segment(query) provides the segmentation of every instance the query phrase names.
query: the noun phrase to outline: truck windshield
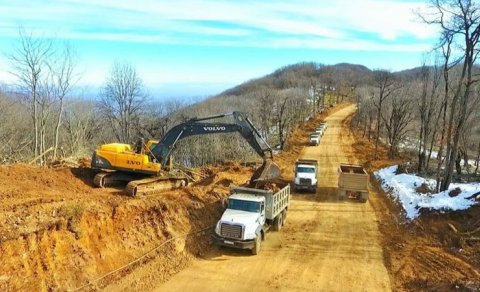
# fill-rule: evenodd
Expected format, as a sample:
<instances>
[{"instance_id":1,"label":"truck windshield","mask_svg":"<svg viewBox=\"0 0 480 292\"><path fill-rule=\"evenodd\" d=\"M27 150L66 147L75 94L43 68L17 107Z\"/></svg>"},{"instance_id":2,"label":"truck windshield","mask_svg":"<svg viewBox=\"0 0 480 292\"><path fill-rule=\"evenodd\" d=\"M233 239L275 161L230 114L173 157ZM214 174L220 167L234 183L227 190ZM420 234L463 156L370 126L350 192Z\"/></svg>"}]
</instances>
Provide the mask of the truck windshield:
<instances>
[{"instance_id":1,"label":"truck windshield","mask_svg":"<svg viewBox=\"0 0 480 292\"><path fill-rule=\"evenodd\" d=\"M228 206L229 209L246 211L248 212L252 212L259 213L260 211L260 202L249 201L233 199L229 199Z\"/></svg>"},{"instance_id":2,"label":"truck windshield","mask_svg":"<svg viewBox=\"0 0 480 292\"><path fill-rule=\"evenodd\" d=\"M315 169L314 168L306 167L298 167L297 170L297 172L302 173L315 173Z\"/></svg>"}]
</instances>

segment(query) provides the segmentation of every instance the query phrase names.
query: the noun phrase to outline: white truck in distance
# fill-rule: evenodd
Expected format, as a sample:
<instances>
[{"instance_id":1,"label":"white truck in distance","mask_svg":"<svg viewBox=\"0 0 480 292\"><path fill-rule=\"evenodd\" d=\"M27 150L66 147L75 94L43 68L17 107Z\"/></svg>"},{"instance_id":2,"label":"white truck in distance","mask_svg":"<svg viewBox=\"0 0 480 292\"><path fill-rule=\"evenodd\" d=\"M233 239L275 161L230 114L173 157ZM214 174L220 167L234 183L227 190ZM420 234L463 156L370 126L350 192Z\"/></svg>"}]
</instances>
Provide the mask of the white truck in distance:
<instances>
[{"instance_id":1,"label":"white truck in distance","mask_svg":"<svg viewBox=\"0 0 480 292\"><path fill-rule=\"evenodd\" d=\"M259 189L240 187L231 187L231 194L228 199L228 206L221 218L216 225L213 237L217 245L243 249L251 249L252 254L256 255L260 252L261 243L265 238L266 233L272 226L274 230L279 231L284 224L287 216L287 212L290 200L290 187L288 184L277 192Z\"/></svg>"},{"instance_id":2,"label":"white truck in distance","mask_svg":"<svg viewBox=\"0 0 480 292\"><path fill-rule=\"evenodd\" d=\"M318 146L320 142L320 135L316 133L312 134L311 133L309 140L310 145L314 146Z\"/></svg>"},{"instance_id":3,"label":"white truck in distance","mask_svg":"<svg viewBox=\"0 0 480 292\"><path fill-rule=\"evenodd\" d=\"M294 170L295 174L294 183L294 190L307 190L311 192L316 193L318 182L318 164L317 160L310 160L304 159L302 160L298 160L295 162L295 166Z\"/></svg>"}]
</instances>

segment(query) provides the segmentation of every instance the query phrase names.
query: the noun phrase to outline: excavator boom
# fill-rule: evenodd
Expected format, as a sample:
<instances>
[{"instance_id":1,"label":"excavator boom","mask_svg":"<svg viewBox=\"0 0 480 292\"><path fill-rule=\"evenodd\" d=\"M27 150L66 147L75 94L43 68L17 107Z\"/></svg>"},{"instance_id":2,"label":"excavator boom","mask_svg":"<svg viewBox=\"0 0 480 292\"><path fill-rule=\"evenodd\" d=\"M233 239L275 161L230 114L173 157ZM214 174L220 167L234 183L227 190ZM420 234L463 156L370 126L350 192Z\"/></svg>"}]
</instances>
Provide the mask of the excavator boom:
<instances>
[{"instance_id":1,"label":"excavator boom","mask_svg":"<svg viewBox=\"0 0 480 292\"><path fill-rule=\"evenodd\" d=\"M154 156L165 166L177 142L182 139L190 136L199 135L224 133L239 132L242 136L263 160L262 166L256 171L251 179L251 183L262 180L269 180L280 176L280 169L273 161L273 156L272 149L263 138L245 113L235 111L231 113L211 116L202 118L195 118L174 127L167 133L151 151ZM233 116L233 123L222 123L204 122L207 121L228 116Z\"/></svg>"}]
</instances>

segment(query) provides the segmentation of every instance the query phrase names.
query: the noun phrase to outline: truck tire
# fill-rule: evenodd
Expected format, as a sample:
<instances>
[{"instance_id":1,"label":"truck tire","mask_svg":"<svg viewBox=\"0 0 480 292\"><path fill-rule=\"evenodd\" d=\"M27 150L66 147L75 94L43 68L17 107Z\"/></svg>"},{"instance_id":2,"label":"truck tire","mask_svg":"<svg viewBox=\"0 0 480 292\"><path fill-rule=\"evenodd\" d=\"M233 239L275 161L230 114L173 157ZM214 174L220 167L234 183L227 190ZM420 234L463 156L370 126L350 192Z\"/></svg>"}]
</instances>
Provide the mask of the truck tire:
<instances>
[{"instance_id":1,"label":"truck tire","mask_svg":"<svg viewBox=\"0 0 480 292\"><path fill-rule=\"evenodd\" d=\"M258 255L260 251L261 247L261 235L259 235L255 238L255 242L254 246L251 251L253 255Z\"/></svg>"},{"instance_id":2,"label":"truck tire","mask_svg":"<svg viewBox=\"0 0 480 292\"><path fill-rule=\"evenodd\" d=\"M368 192L362 192L360 196L360 202L365 203L366 203L368 199L368 194L369 196Z\"/></svg>"},{"instance_id":3,"label":"truck tire","mask_svg":"<svg viewBox=\"0 0 480 292\"><path fill-rule=\"evenodd\" d=\"M339 190L338 193L338 198L339 200L343 200L345 199L346 191L342 190Z\"/></svg>"},{"instance_id":4,"label":"truck tire","mask_svg":"<svg viewBox=\"0 0 480 292\"><path fill-rule=\"evenodd\" d=\"M275 231L279 231L281 228L283 224L283 212L279 214L278 215L275 219L274 218L273 227Z\"/></svg>"}]
</instances>

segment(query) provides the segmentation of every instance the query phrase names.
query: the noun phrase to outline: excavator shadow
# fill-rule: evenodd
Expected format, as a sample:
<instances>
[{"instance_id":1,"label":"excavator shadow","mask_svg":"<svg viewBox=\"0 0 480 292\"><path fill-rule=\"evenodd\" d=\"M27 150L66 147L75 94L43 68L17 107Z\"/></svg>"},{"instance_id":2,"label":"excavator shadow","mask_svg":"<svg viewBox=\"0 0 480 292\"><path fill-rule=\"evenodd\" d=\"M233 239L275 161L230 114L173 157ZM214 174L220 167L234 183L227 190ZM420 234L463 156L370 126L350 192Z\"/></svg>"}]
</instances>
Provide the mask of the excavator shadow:
<instances>
[{"instance_id":1,"label":"excavator shadow","mask_svg":"<svg viewBox=\"0 0 480 292\"><path fill-rule=\"evenodd\" d=\"M79 179L85 184L91 187L95 187L93 183L93 180L96 174L96 172L90 168L82 167L79 167L75 168L71 168L71 172L75 177Z\"/></svg>"}]
</instances>

